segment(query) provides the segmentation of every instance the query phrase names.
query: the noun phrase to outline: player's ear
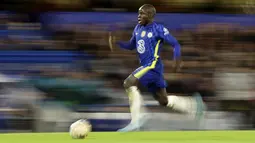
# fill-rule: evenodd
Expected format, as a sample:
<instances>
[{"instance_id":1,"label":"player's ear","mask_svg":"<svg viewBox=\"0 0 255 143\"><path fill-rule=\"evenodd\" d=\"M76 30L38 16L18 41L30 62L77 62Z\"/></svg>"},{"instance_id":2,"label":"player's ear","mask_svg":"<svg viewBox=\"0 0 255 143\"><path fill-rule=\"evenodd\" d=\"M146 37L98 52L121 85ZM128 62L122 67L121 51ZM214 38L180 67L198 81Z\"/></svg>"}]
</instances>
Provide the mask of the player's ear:
<instances>
[{"instance_id":1,"label":"player's ear","mask_svg":"<svg viewBox=\"0 0 255 143\"><path fill-rule=\"evenodd\" d=\"M156 14L154 10L153 9L150 13L150 18L153 19L154 19L155 15Z\"/></svg>"},{"instance_id":2,"label":"player's ear","mask_svg":"<svg viewBox=\"0 0 255 143\"><path fill-rule=\"evenodd\" d=\"M153 20L154 16L153 12L150 11L148 15L151 20L152 18Z\"/></svg>"}]
</instances>

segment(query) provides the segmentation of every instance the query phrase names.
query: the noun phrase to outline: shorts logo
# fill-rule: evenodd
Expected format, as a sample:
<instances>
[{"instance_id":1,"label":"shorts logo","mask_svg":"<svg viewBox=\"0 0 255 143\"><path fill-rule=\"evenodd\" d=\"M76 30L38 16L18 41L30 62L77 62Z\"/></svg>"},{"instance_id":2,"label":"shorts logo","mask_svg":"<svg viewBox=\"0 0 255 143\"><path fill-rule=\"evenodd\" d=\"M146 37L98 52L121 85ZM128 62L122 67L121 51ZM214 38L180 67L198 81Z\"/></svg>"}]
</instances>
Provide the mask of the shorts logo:
<instances>
[{"instance_id":1,"label":"shorts logo","mask_svg":"<svg viewBox=\"0 0 255 143\"><path fill-rule=\"evenodd\" d=\"M145 44L144 40L140 40L136 43L138 44L137 49L138 53L143 54L145 51Z\"/></svg>"},{"instance_id":2,"label":"shorts logo","mask_svg":"<svg viewBox=\"0 0 255 143\"><path fill-rule=\"evenodd\" d=\"M142 37L144 37L146 35L146 31L142 31L141 36Z\"/></svg>"}]
</instances>

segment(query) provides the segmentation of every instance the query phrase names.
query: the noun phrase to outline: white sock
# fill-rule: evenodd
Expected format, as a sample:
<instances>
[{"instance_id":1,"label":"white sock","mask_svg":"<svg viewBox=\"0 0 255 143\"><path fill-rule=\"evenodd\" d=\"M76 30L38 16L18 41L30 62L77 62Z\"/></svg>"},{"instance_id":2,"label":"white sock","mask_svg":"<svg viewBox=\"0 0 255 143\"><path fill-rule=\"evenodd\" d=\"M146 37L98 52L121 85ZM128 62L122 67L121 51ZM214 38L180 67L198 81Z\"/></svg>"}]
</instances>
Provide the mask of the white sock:
<instances>
[{"instance_id":1,"label":"white sock","mask_svg":"<svg viewBox=\"0 0 255 143\"><path fill-rule=\"evenodd\" d=\"M143 107L142 108L143 102L143 100L137 87L136 86L132 86L126 91L129 97L130 110L131 116L131 123L132 123L138 120L142 111Z\"/></svg>"},{"instance_id":2,"label":"white sock","mask_svg":"<svg viewBox=\"0 0 255 143\"><path fill-rule=\"evenodd\" d=\"M174 110L181 112L188 113L189 113L195 110L194 107L195 109L195 102L193 98L191 97L185 97L179 96L171 95L166 98L168 98L168 102L167 106L173 109Z\"/></svg>"}]
</instances>

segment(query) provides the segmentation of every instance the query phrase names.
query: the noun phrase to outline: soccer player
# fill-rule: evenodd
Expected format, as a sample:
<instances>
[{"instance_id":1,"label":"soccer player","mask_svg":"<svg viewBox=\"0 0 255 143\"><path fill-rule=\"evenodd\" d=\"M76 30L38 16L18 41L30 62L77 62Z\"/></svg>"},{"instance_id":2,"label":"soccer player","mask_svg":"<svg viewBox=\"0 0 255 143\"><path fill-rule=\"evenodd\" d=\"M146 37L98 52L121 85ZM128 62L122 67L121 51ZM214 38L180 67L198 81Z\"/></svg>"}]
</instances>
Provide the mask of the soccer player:
<instances>
[{"instance_id":1,"label":"soccer player","mask_svg":"<svg viewBox=\"0 0 255 143\"><path fill-rule=\"evenodd\" d=\"M203 102L201 96L181 97L183 96L168 95L166 91L167 86L163 76L163 64L159 56L163 43L165 42L171 45L174 49L174 54L173 58L175 62L175 69L177 72L180 68L181 60L181 50L180 46L178 42L169 32L167 28L160 24L154 22L154 17L156 13L156 10L153 5L145 4L139 8L138 23L135 28L133 32L132 36L129 42L116 42L122 49L132 50L136 49L138 54L141 66L126 78L123 85L127 93L129 98L131 117L131 122L125 128L118 130L122 132L137 130L143 125L145 119L142 98L139 91L137 87L139 81L143 86L148 88L149 92L153 94L155 99L159 102L159 104L184 113L192 113L193 115L197 115L203 112ZM114 45L113 44L111 40L110 39L110 46Z\"/></svg>"}]
</instances>

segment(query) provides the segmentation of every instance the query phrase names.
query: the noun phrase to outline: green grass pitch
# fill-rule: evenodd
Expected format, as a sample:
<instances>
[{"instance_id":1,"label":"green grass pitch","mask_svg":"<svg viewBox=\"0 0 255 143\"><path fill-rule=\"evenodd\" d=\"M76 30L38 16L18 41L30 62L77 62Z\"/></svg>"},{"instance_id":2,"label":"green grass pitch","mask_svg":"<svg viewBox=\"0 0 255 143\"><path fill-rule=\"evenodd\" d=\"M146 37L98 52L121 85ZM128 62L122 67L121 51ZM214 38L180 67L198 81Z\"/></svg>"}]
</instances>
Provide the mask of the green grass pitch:
<instances>
[{"instance_id":1,"label":"green grass pitch","mask_svg":"<svg viewBox=\"0 0 255 143\"><path fill-rule=\"evenodd\" d=\"M90 133L88 137L84 139L72 139L68 133L20 133L0 134L0 142L3 143L77 143L81 142L86 143L141 143L255 143L255 131L173 131L169 132L132 132L128 133L108 132L94 132Z\"/></svg>"}]
</instances>

